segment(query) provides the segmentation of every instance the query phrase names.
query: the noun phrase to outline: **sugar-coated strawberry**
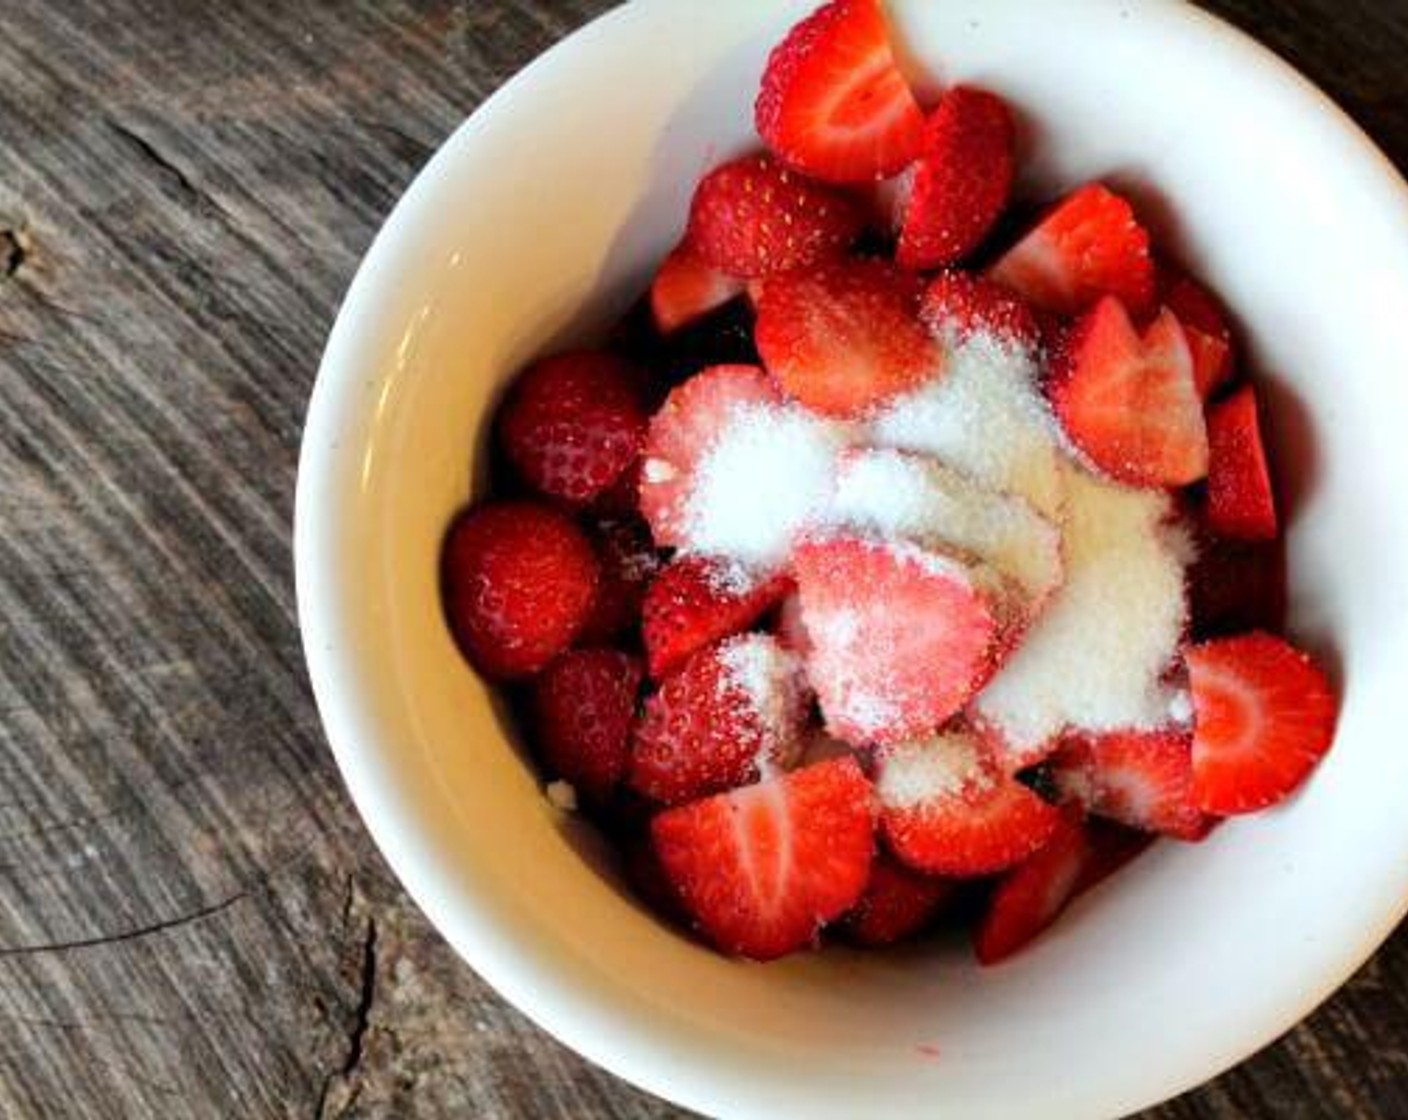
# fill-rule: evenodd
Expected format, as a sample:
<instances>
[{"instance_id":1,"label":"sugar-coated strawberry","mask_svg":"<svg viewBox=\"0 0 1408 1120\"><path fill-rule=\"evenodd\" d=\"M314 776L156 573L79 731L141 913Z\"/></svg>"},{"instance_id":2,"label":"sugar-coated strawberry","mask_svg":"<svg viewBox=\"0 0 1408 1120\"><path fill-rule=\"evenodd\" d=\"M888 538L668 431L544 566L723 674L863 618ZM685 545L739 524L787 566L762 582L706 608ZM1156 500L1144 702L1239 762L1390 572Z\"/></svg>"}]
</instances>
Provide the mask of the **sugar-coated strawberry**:
<instances>
[{"instance_id":1,"label":"sugar-coated strawberry","mask_svg":"<svg viewBox=\"0 0 1408 1120\"><path fill-rule=\"evenodd\" d=\"M1185 331L1193 358L1194 376L1201 397L1206 400L1231 376L1235 363L1235 345L1227 314L1220 300L1205 286L1182 271L1165 266L1160 272L1159 300L1177 316Z\"/></svg>"},{"instance_id":2,"label":"sugar-coated strawberry","mask_svg":"<svg viewBox=\"0 0 1408 1120\"><path fill-rule=\"evenodd\" d=\"M543 494L575 504L586 504L608 490L637 459L645 432L646 417L639 400L639 375L623 360L607 353L578 351L545 358L528 367L513 384L498 419L499 438L509 461L529 484Z\"/></svg>"},{"instance_id":3,"label":"sugar-coated strawberry","mask_svg":"<svg viewBox=\"0 0 1408 1120\"><path fill-rule=\"evenodd\" d=\"M924 873L960 877L992 874L1020 862L1043 845L1056 827L1060 812L1025 785L1002 772L985 756L978 738L956 731L883 748L876 755L881 830L891 850L905 864Z\"/></svg>"},{"instance_id":4,"label":"sugar-coated strawberry","mask_svg":"<svg viewBox=\"0 0 1408 1120\"><path fill-rule=\"evenodd\" d=\"M976 335L988 336L1000 342L1030 350L1036 350L1042 343L1042 332L1036 317L1019 295L991 280L973 273L950 271L936 276L925 291L920 303L920 317L935 335L951 346L959 345Z\"/></svg>"},{"instance_id":5,"label":"sugar-coated strawberry","mask_svg":"<svg viewBox=\"0 0 1408 1120\"><path fill-rule=\"evenodd\" d=\"M1127 200L1098 183L1083 186L1063 200L993 266L988 275L1022 295L1033 305L1063 315L1080 314L1107 294L1121 300L1139 318L1153 305L1155 274L1148 234L1137 220Z\"/></svg>"},{"instance_id":6,"label":"sugar-coated strawberry","mask_svg":"<svg viewBox=\"0 0 1408 1120\"><path fill-rule=\"evenodd\" d=\"M668 334L706 315L745 291L745 281L721 271L709 264L687 240L677 246L663 261L652 282L650 293L651 312L657 329L663 334Z\"/></svg>"},{"instance_id":7,"label":"sugar-coated strawberry","mask_svg":"<svg viewBox=\"0 0 1408 1120\"><path fill-rule=\"evenodd\" d=\"M1131 485L1148 487L1183 486L1203 478L1208 468L1208 437L1201 402L1192 379L1191 357L1180 325L1171 312L1164 311L1140 337L1123 305L1113 296L1102 299L1071 331L1050 372L1047 389L1054 409L1071 441L1106 475Z\"/></svg>"},{"instance_id":8,"label":"sugar-coated strawberry","mask_svg":"<svg viewBox=\"0 0 1408 1120\"><path fill-rule=\"evenodd\" d=\"M639 659L623 652L601 648L569 651L552 662L534 682L532 697L534 743L549 771L590 799L600 802L607 798L625 773L643 670Z\"/></svg>"},{"instance_id":9,"label":"sugar-coated strawberry","mask_svg":"<svg viewBox=\"0 0 1408 1120\"><path fill-rule=\"evenodd\" d=\"M1121 870L1149 848L1157 840L1154 834L1105 820L1091 818L1084 823L1089 845L1089 856L1075 888L1076 895L1089 890ZM1204 817L1203 836L1208 829L1207 823L1215 818Z\"/></svg>"},{"instance_id":10,"label":"sugar-coated strawberry","mask_svg":"<svg viewBox=\"0 0 1408 1120\"><path fill-rule=\"evenodd\" d=\"M994 889L986 912L975 933L975 951L979 962L986 966L999 963L1027 946L1053 923L1074 896L1091 860L1091 847L1086 831L1075 815L1059 815L1055 830L1043 847L1007 874Z\"/></svg>"},{"instance_id":11,"label":"sugar-coated strawberry","mask_svg":"<svg viewBox=\"0 0 1408 1120\"><path fill-rule=\"evenodd\" d=\"M746 280L806 266L844 252L861 229L865 219L858 202L838 190L810 180L786 168L764 153L737 158L712 170L699 182L692 200L685 243L706 264L730 276Z\"/></svg>"},{"instance_id":12,"label":"sugar-coated strawberry","mask_svg":"<svg viewBox=\"0 0 1408 1120\"><path fill-rule=\"evenodd\" d=\"M1253 630L1279 631L1284 628L1287 605L1287 591L1284 541L1248 542L1212 538L1199 542L1196 559L1189 571L1188 577L1192 633L1198 638L1230 635Z\"/></svg>"},{"instance_id":13,"label":"sugar-coated strawberry","mask_svg":"<svg viewBox=\"0 0 1408 1120\"><path fill-rule=\"evenodd\" d=\"M908 939L928 925L952 898L956 890L955 884L946 880L917 873L882 852L875 857L868 886L859 902L837 924L836 931L848 941L859 946L874 947L889 945Z\"/></svg>"},{"instance_id":14,"label":"sugar-coated strawberry","mask_svg":"<svg viewBox=\"0 0 1408 1120\"><path fill-rule=\"evenodd\" d=\"M1174 729L1142 731L1135 730L1069 735L1051 762L1056 781L1064 794L1089 812L1137 829L1168 834L1184 839L1200 839L1204 829L1204 814L1194 797L1190 732Z\"/></svg>"},{"instance_id":15,"label":"sugar-coated strawberry","mask_svg":"<svg viewBox=\"0 0 1408 1120\"><path fill-rule=\"evenodd\" d=\"M688 504L697 467L737 409L783 404L783 398L772 379L755 366L710 366L673 390L650 422L641 467L640 510L649 523L657 546L672 547L685 543L688 537Z\"/></svg>"},{"instance_id":16,"label":"sugar-coated strawberry","mask_svg":"<svg viewBox=\"0 0 1408 1120\"><path fill-rule=\"evenodd\" d=\"M780 601L792 587L786 575L760 577L734 565L704 557L687 556L675 559L656 576L645 594L640 618L650 675L658 680L675 671L698 650L751 627L763 614Z\"/></svg>"},{"instance_id":17,"label":"sugar-coated strawberry","mask_svg":"<svg viewBox=\"0 0 1408 1120\"><path fill-rule=\"evenodd\" d=\"M1203 811L1222 816L1255 811L1280 802L1302 784L1332 744L1339 705L1327 677L1308 655L1281 639L1261 632L1204 642L1185 651L1195 713L1192 753L1194 792Z\"/></svg>"},{"instance_id":18,"label":"sugar-coated strawberry","mask_svg":"<svg viewBox=\"0 0 1408 1120\"><path fill-rule=\"evenodd\" d=\"M857 418L940 373L942 354L917 316L919 285L915 278L881 259L834 261L770 279L762 291L757 313L756 340L764 365L788 395L815 412L835 418Z\"/></svg>"},{"instance_id":19,"label":"sugar-coated strawberry","mask_svg":"<svg viewBox=\"0 0 1408 1120\"><path fill-rule=\"evenodd\" d=\"M980 89L959 86L947 91L926 124L923 145L903 212L896 259L905 269L926 270L954 264L978 248L1009 201L1015 173L1015 129L1009 107L998 96Z\"/></svg>"},{"instance_id":20,"label":"sugar-coated strawberry","mask_svg":"<svg viewBox=\"0 0 1408 1120\"><path fill-rule=\"evenodd\" d=\"M654 843L665 873L703 933L724 952L761 960L773 959L814 944L821 928L853 907L863 894L870 877L875 842L870 784L852 758L812 766L769 781L662 812L651 824Z\"/></svg>"},{"instance_id":21,"label":"sugar-coated strawberry","mask_svg":"<svg viewBox=\"0 0 1408 1120\"><path fill-rule=\"evenodd\" d=\"M879 0L831 0L798 24L770 54L755 107L755 122L758 133L773 152L792 167L820 179L843 183L879 180L898 173L918 155L923 141L924 116L896 63Z\"/></svg>"},{"instance_id":22,"label":"sugar-coated strawberry","mask_svg":"<svg viewBox=\"0 0 1408 1120\"><path fill-rule=\"evenodd\" d=\"M743 784L791 764L799 753L808 697L799 661L767 634L737 635L694 655L649 698L635 733L628 779L631 788L660 803L676 804Z\"/></svg>"},{"instance_id":23,"label":"sugar-coated strawberry","mask_svg":"<svg viewBox=\"0 0 1408 1120\"><path fill-rule=\"evenodd\" d=\"M1220 537L1247 540L1272 540L1278 535L1278 520L1267 460L1260 429L1257 397L1251 385L1245 385L1226 400L1214 406L1208 414L1209 465L1207 491L1207 520L1209 528Z\"/></svg>"},{"instance_id":24,"label":"sugar-coated strawberry","mask_svg":"<svg viewBox=\"0 0 1408 1120\"><path fill-rule=\"evenodd\" d=\"M596 596L601 569L590 541L574 522L555 509L533 502L507 501L476 506L458 518L450 528L442 550L441 577L446 617L463 653L480 673L494 679L518 679L540 671L571 644L587 620Z\"/></svg>"},{"instance_id":25,"label":"sugar-coated strawberry","mask_svg":"<svg viewBox=\"0 0 1408 1120\"><path fill-rule=\"evenodd\" d=\"M601 564L601 576L593 609L579 637L581 643L608 643L640 622L642 602L647 588L660 566L660 559L651 542L648 529L638 517L628 516L623 518L601 521L595 527L593 538Z\"/></svg>"},{"instance_id":26,"label":"sugar-coated strawberry","mask_svg":"<svg viewBox=\"0 0 1408 1120\"><path fill-rule=\"evenodd\" d=\"M933 731L960 709L990 674L999 625L993 603L971 569L951 559L908 543L884 543L852 535L803 542L794 552L794 571L801 596L803 621L811 644L806 670L820 700L829 732L857 745L904 741Z\"/></svg>"}]
</instances>

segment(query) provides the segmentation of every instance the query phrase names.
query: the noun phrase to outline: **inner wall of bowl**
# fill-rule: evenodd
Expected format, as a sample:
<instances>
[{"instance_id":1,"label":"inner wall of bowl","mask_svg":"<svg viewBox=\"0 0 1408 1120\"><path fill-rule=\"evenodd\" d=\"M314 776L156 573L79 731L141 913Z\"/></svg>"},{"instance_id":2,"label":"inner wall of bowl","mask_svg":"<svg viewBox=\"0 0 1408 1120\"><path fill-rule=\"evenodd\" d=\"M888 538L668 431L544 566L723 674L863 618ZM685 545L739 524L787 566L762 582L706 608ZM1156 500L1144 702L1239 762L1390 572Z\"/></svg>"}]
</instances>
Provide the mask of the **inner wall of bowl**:
<instances>
[{"instance_id":1,"label":"inner wall of bowl","mask_svg":"<svg viewBox=\"0 0 1408 1120\"><path fill-rule=\"evenodd\" d=\"M501 386L527 358L606 323L636 295L681 228L691 187L705 167L752 144L750 102L766 50L809 2L760 7L740 0L690 10L690 53L658 48L678 38L679 4L647 3L591 28L570 58L537 66L451 140L399 214L398 245L381 250L380 287L397 286L396 314L365 358L375 401L358 415L369 431L341 541L364 698L381 732L379 772L412 814L418 895L450 938L510 995L591 1056L675 1096L750 1110L763 1093L780 1104L813 1101L812 1115L852 1115L857 1101L907 1103L925 1086L966 1115L1014 1115L1024 1101L1052 1116L1090 1105L1091 1081L1071 1076L1076 1052L1101 1053L1099 1100L1135 1105L1150 1097L1150 1053L1164 1092L1211 1073L1304 1012L1383 931L1386 891L1401 892L1403 876L1363 854L1408 841L1398 791L1408 787L1408 757L1393 738L1408 716L1396 673L1408 614L1408 554L1396 481L1408 476L1408 452L1378 418L1407 415L1403 214L1370 221L1386 202L1372 164L1289 78L1249 65L1245 45L1175 5L1063 5L1005 0L892 3L908 63L927 83L980 82L1009 95L1030 126L1029 187L1051 190L1101 176L1140 184L1183 254L1222 290L1246 323L1257 365L1275 385L1272 426L1296 461L1298 504L1290 538L1296 630L1335 664L1347 687L1339 746L1304 794L1271 815L1227 825L1201 847L1164 846L1081 902L1038 947L1003 968L981 971L956 947L878 954L833 952L762 967L726 961L666 931L585 866L581 839L543 801L536 780L504 738L484 687L458 657L442 625L434 575L445 522L472 492L471 460Z\"/></svg>"}]
</instances>

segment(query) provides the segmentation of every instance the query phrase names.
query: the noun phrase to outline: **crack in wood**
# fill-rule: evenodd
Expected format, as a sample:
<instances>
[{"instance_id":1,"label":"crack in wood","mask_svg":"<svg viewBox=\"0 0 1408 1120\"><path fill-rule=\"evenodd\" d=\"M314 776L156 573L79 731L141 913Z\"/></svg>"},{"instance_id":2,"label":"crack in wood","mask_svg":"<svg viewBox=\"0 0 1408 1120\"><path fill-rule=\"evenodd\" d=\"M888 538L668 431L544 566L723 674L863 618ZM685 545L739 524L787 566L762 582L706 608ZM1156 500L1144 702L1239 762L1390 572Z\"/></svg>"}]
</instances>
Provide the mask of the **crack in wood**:
<instances>
[{"instance_id":1,"label":"crack in wood","mask_svg":"<svg viewBox=\"0 0 1408 1120\"><path fill-rule=\"evenodd\" d=\"M106 123L111 131L139 156L154 166L177 190L194 209L224 214L224 208L210 195L195 183L180 166L167 157L149 140L131 128L117 121L109 119Z\"/></svg>"},{"instance_id":2,"label":"crack in wood","mask_svg":"<svg viewBox=\"0 0 1408 1120\"><path fill-rule=\"evenodd\" d=\"M341 1066L323 1078L315 1104L314 1120L329 1120L327 1111L334 1086L339 1082L346 1082L355 1076L362 1062L377 990L378 954L378 927L374 917L369 917L362 945L358 999L348 1037L347 1052ZM338 1111L337 1116L345 1115L355 1101L360 1090L360 1086L353 1086L348 1099Z\"/></svg>"},{"instance_id":3,"label":"crack in wood","mask_svg":"<svg viewBox=\"0 0 1408 1120\"><path fill-rule=\"evenodd\" d=\"M0 947L0 958L5 958L64 952L129 942L168 931L212 917L228 909L248 896L248 891L241 891L220 902L177 917L120 933L89 938L50 942L27 946Z\"/></svg>"},{"instance_id":4,"label":"crack in wood","mask_svg":"<svg viewBox=\"0 0 1408 1120\"><path fill-rule=\"evenodd\" d=\"M7 279L15 276L28 257L27 241L17 229L0 229L0 275Z\"/></svg>"}]
</instances>

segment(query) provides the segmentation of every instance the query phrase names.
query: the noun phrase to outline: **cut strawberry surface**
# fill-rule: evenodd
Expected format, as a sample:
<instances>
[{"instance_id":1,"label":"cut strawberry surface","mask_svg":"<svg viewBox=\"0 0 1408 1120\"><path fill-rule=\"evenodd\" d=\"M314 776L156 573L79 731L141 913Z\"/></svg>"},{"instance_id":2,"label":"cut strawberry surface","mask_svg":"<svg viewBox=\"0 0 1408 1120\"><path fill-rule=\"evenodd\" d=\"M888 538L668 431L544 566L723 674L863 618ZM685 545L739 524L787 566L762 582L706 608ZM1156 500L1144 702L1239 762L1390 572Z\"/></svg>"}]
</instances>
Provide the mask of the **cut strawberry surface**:
<instances>
[{"instance_id":1,"label":"cut strawberry surface","mask_svg":"<svg viewBox=\"0 0 1408 1120\"><path fill-rule=\"evenodd\" d=\"M1069 736L1052 760L1054 776L1063 794L1082 806L1085 811L1141 830L1163 833L1190 840L1202 837L1205 817L1194 795L1190 732L1174 729L1151 731L1125 731Z\"/></svg>"},{"instance_id":2,"label":"cut strawberry surface","mask_svg":"<svg viewBox=\"0 0 1408 1120\"><path fill-rule=\"evenodd\" d=\"M704 934L724 952L762 960L773 959L814 943L821 928L853 907L862 896L869 880L874 849L871 786L853 759L843 759L806 768L780 778L664 812L652 822L652 837L665 873Z\"/></svg>"},{"instance_id":3,"label":"cut strawberry surface","mask_svg":"<svg viewBox=\"0 0 1408 1120\"><path fill-rule=\"evenodd\" d=\"M979 962L985 966L999 963L1025 948L1053 923L1075 895L1092 857L1089 839L1078 817L1058 815L1057 826L1045 846L1003 878L994 890L986 913L975 934L975 950Z\"/></svg>"},{"instance_id":4,"label":"cut strawberry surface","mask_svg":"<svg viewBox=\"0 0 1408 1120\"><path fill-rule=\"evenodd\" d=\"M651 676L658 680L675 671L698 650L750 627L791 590L791 582L784 574L760 578L722 562L702 557L681 557L669 564L648 587L641 610L642 631Z\"/></svg>"},{"instance_id":5,"label":"cut strawberry surface","mask_svg":"<svg viewBox=\"0 0 1408 1120\"><path fill-rule=\"evenodd\" d=\"M1138 222L1128 201L1097 182L1080 188L1056 206L1040 223L990 269L990 277L1019 293L1033 305L1063 315L1076 315L1088 309L1104 296L1118 297L1137 318L1149 309L1154 299L1155 275L1148 234Z\"/></svg>"},{"instance_id":6,"label":"cut strawberry surface","mask_svg":"<svg viewBox=\"0 0 1408 1120\"><path fill-rule=\"evenodd\" d=\"M535 744L548 770L597 803L606 800L626 771L638 692L644 674L639 659L613 649L586 649L567 652L552 663L534 683L532 701Z\"/></svg>"},{"instance_id":7,"label":"cut strawberry surface","mask_svg":"<svg viewBox=\"0 0 1408 1120\"><path fill-rule=\"evenodd\" d=\"M764 153L743 157L715 168L700 181L692 201L685 243L703 263L728 275L746 280L802 267L844 252L865 224L860 204L845 194L795 174Z\"/></svg>"},{"instance_id":8,"label":"cut strawberry surface","mask_svg":"<svg viewBox=\"0 0 1408 1120\"><path fill-rule=\"evenodd\" d=\"M1175 314L1184 328L1193 358L1194 377L1201 397L1206 400L1231 376L1235 363L1235 345L1226 312L1221 302L1210 290L1187 274L1177 270L1164 269L1160 276L1160 301Z\"/></svg>"},{"instance_id":9,"label":"cut strawberry surface","mask_svg":"<svg viewBox=\"0 0 1408 1120\"><path fill-rule=\"evenodd\" d=\"M1126 484L1149 487L1180 486L1200 480L1208 471L1208 437L1201 404L1192 377L1191 357L1180 324L1170 312L1163 312L1141 337L1134 330L1124 306L1114 298L1103 299L1074 327L1052 369L1048 391L1054 409L1071 441L1105 474Z\"/></svg>"},{"instance_id":10,"label":"cut strawberry surface","mask_svg":"<svg viewBox=\"0 0 1408 1120\"><path fill-rule=\"evenodd\" d=\"M990 673L999 624L993 604L970 567L912 544L877 542L860 537L842 536L803 542L794 552L794 569L802 602L803 621L812 646L806 666L830 732L855 745L902 741L932 732L963 706Z\"/></svg>"},{"instance_id":11,"label":"cut strawberry surface","mask_svg":"<svg viewBox=\"0 0 1408 1120\"><path fill-rule=\"evenodd\" d=\"M1268 465L1261 435L1257 399L1253 388L1247 384L1226 400L1213 407L1208 415L1209 463L1207 499L1207 519L1209 527L1217 536L1246 540L1271 540L1278 536L1278 521Z\"/></svg>"},{"instance_id":12,"label":"cut strawberry surface","mask_svg":"<svg viewBox=\"0 0 1408 1120\"><path fill-rule=\"evenodd\" d=\"M912 937L928 926L954 895L957 886L947 880L919 874L884 854L878 854L874 862L869 883L859 902L838 922L837 931L848 941L859 946L874 947L894 944Z\"/></svg>"},{"instance_id":13,"label":"cut strawberry surface","mask_svg":"<svg viewBox=\"0 0 1408 1120\"><path fill-rule=\"evenodd\" d=\"M842 419L859 417L940 373L943 357L917 316L918 281L885 261L848 259L773 278L764 286L758 306L756 341L766 368L790 396L818 414Z\"/></svg>"},{"instance_id":14,"label":"cut strawberry surface","mask_svg":"<svg viewBox=\"0 0 1408 1120\"><path fill-rule=\"evenodd\" d=\"M807 693L799 662L769 635L749 634L731 638L696 654L649 699L635 734L628 779L631 788L660 803L675 804L738 786L791 764L797 756L806 715Z\"/></svg>"},{"instance_id":15,"label":"cut strawberry surface","mask_svg":"<svg viewBox=\"0 0 1408 1120\"><path fill-rule=\"evenodd\" d=\"M646 590L660 565L659 557L651 544L648 528L635 516L606 520L596 524L593 537L601 568L597 595L590 615L579 636L581 644L607 643L637 625L641 617L641 606Z\"/></svg>"},{"instance_id":16,"label":"cut strawberry surface","mask_svg":"<svg viewBox=\"0 0 1408 1120\"><path fill-rule=\"evenodd\" d=\"M710 265L689 243L685 242L676 247L665 259L652 282L650 293L651 312L657 328L662 334L669 334L705 316L745 292L745 282Z\"/></svg>"},{"instance_id":17,"label":"cut strawberry surface","mask_svg":"<svg viewBox=\"0 0 1408 1120\"><path fill-rule=\"evenodd\" d=\"M970 87L955 87L947 92L927 122L922 147L903 212L896 259L906 269L927 270L957 263L980 245L1008 203L1015 174L1015 129L1008 106L994 94Z\"/></svg>"},{"instance_id":18,"label":"cut strawberry surface","mask_svg":"<svg viewBox=\"0 0 1408 1120\"><path fill-rule=\"evenodd\" d=\"M924 134L924 116L895 61L884 16L878 0L832 0L795 26L769 56L755 108L755 127L767 146L791 167L820 179L843 183L877 180L897 174L919 154Z\"/></svg>"},{"instance_id":19,"label":"cut strawberry surface","mask_svg":"<svg viewBox=\"0 0 1408 1120\"><path fill-rule=\"evenodd\" d=\"M1261 632L1211 641L1188 649L1185 655L1195 711L1195 728L1192 752L1194 791L1202 810L1219 816L1255 811L1280 802L1301 785L1332 745L1339 703L1324 673L1308 656L1281 639Z\"/></svg>"},{"instance_id":20,"label":"cut strawberry surface","mask_svg":"<svg viewBox=\"0 0 1408 1120\"><path fill-rule=\"evenodd\" d=\"M976 335L986 335L1006 344L1034 351L1042 344L1042 332L1036 317L1021 297L996 282L974 274L954 271L940 274L933 279L921 300L920 317L935 335L951 346L961 345Z\"/></svg>"}]
</instances>

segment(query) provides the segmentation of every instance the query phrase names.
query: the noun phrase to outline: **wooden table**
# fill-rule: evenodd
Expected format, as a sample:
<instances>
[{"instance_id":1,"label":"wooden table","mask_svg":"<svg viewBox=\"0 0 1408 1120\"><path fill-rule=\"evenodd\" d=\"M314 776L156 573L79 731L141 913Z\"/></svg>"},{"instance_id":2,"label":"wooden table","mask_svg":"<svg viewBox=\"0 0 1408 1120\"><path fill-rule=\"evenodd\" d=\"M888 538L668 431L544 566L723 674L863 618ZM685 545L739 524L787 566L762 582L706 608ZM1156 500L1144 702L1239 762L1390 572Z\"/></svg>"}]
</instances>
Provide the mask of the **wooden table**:
<instances>
[{"instance_id":1,"label":"wooden table","mask_svg":"<svg viewBox=\"0 0 1408 1120\"><path fill-rule=\"evenodd\" d=\"M306 684L294 612L289 530L301 421L324 338L341 295L380 221L428 154L483 97L557 39L610 5L601 0L0 0L0 1116L19 1118L393 1117L636 1118L684 1115L584 1064L500 1001L434 934L382 864L342 790ZM1408 937L1400 935L1330 1004L1253 1062L1148 1117L1408 1118ZM1408 0L1219 0L1214 6L1288 55L1352 111L1403 166L1408 154Z\"/></svg>"}]
</instances>

